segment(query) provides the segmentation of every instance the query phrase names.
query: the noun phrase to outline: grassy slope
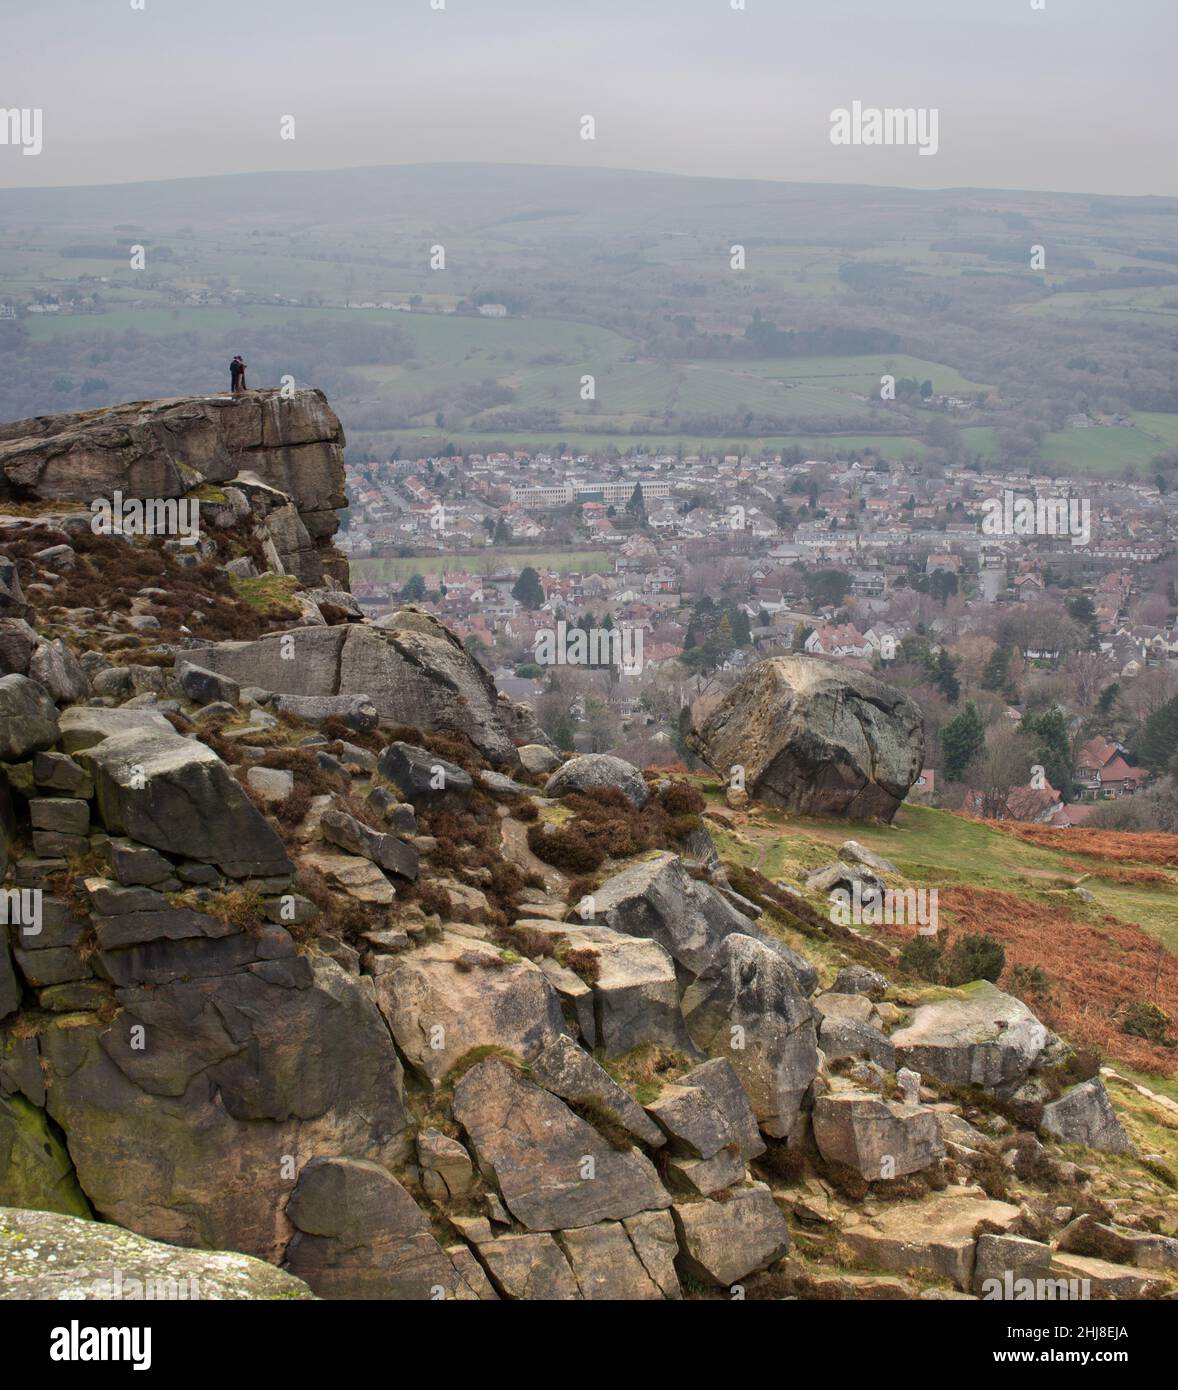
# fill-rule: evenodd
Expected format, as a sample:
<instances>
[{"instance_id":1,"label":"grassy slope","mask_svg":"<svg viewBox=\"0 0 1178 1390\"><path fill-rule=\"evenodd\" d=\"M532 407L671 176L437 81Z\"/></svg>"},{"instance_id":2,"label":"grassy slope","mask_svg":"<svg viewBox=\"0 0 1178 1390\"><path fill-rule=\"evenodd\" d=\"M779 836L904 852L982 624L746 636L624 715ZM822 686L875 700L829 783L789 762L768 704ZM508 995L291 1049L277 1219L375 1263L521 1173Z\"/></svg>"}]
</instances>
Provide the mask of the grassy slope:
<instances>
[{"instance_id":1,"label":"grassy slope","mask_svg":"<svg viewBox=\"0 0 1178 1390\"><path fill-rule=\"evenodd\" d=\"M1151 998L1154 989L1169 1008L1178 946L1178 871L1164 870L1164 882L1123 884L1101 879L1101 861L1083 861L1088 874L1078 869L1073 854L1028 844L994 828L944 811L910 805L902 806L892 826L794 817L757 804L747 817L732 817L733 829L709 826L723 857L801 890L806 872L837 857L838 845L853 837L896 865L900 886L939 890L942 926L951 930L992 930L1007 946L1009 964L1039 964L1052 979L1056 1016L1064 1033L1073 1024L1081 1041L1102 1050L1126 1074L1134 1068L1163 1090L1163 1078L1178 1076L1178 1053L1124 1037L1105 1018L1108 1001L1119 992ZM703 782L710 803L727 815L717 783ZM1095 900L1087 903L1070 890L1080 880ZM891 945L902 944L909 932L897 927L887 936ZM1027 998L1033 1008L1052 1010L1042 999ZM821 911L825 906L814 894L809 897ZM1115 867L1123 869L1129 861L1119 858ZM1001 983L1010 988L1009 968Z\"/></svg>"},{"instance_id":2,"label":"grassy slope","mask_svg":"<svg viewBox=\"0 0 1178 1390\"><path fill-rule=\"evenodd\" d=\"M1002 832L948 812L905 804L890 827L874 822L850 823L787 815L755 803L747 817L728 812L718 783L699 779L711 806L732 821L731 831L710 820L709 829L725 861L758 869L762 874L802 890L805 872L836 857L837 847L851 837L889 859L900 872L896 886L937 887L946 896L978 890L1007 906L1023 903L1028 920L1065 921L1067 946L1061 947L1059 935L1044 943L1041 965L1054 978L1059 971L1057 992L1076 994L1063 960L1069 946L1081 984L1088 976L1101 981L1124 952L1124 943L1109 928L1110 917L1116 917L1122 931L1148 933L1172 954L1178 951L1178 872L1168 871L1171 884L1118 885L1087 877L1084 882L1097 898L1087 906L1069 891L1080 876L1065 864L1070 855L1028 844ZM1131 1083L1145 1086L1156 1095L1178 1102L1178 1050L1148 1049L1158 1064L1140 1068L1118 1052L1132 1052L1142 1044L1106 1028L1101 1040L1114 1039L1098 1049L1117 1074L1106 1082L1114 1107L1141 1154L1155 1156L1172 1172L1178 1171L1178 1118L1161 1102L1140 1095ZM825 988L847 959L834 942L782 931L789 944L815 962ZM1076 1156L1125 1182L1127 1194L1146 1173L1139 1160L1084 1152ZM1042 999L1028 997L1026 1002L1068 1037L1074 1006L1063 1022ZM941 925L956 928L955 913L942 907ZM985 925L1003 938L1005 923L997 916ZM1016 935L1009 945L1008 958L1020 956ZM999 984L1015 994L1008 969ZM886 937L892 946L904 939L903 929ZM814 907L825 907L817 895L807 894Z\"/></svg>"}]
</instances>

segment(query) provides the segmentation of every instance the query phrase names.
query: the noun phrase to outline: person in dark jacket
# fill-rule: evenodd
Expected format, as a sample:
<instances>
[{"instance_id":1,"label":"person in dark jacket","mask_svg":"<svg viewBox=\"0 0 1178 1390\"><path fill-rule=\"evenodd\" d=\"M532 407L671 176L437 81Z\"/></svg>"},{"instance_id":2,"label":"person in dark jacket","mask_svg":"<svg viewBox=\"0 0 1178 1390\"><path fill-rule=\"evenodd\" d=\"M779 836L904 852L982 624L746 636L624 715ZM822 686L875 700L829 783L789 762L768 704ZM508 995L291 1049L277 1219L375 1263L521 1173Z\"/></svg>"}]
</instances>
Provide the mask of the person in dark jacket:
<instances>
[{"instance_id":1,"label":"person in dark jacket","mask_svg":"<svg viewBox=\"0 0 1178 1390\"><path fill-rule=\"evenodd\" d=\"M241 355L235 355L230 364L231 384L231 391L235 394L246 391L245 381L246 365Z\"/></svg>"}]
</instances>

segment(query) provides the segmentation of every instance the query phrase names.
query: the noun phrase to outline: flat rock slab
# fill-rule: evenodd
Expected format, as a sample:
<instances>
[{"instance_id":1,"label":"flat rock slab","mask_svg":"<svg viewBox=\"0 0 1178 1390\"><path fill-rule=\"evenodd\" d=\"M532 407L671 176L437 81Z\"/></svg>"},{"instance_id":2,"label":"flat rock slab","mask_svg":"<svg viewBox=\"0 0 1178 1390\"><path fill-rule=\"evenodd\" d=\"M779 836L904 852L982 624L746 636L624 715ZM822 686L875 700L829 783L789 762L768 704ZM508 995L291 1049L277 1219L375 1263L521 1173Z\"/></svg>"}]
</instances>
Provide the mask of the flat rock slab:
<instances>
[{"instance_id":1,"label":"flat rock slab","mask_svg":"<svg viewBox=\"0 0 1178 1390\"><path fill-rule=\"evenodd\" d=\"M890 1034L898 1065L952 1084L977 1085L989 1090L1016 1083L1025 1077L1049 1042L1049 1032L1021 1001L980 980L959 991L965 998L949 998L919 1006L906 1027Z\"/></svg>"},{"instance_id":2,"label":"flat rock slab","mask_svg":"<svg viewBox=\"0 0 1178 1390\"><path fill-rule=\"evenodd\" d=\"M117 1226L47 1212L0 1208L0 1298L28 1300L225 1299L314 1299L314 1295L304 1281L265 1262L241 1254L192 1250L150 1240Z\"/></svg>"},{"instance_id":3,"label":"flat rock slab","mask_svg":"<svg viewBox=\"0 0 1178 1390\"><path fill-rule=\"evenodd\" d=\"M977 1242L974 1233L980 1222L986 1221L1006 1232L1019 1218L1019 1207L975 1196L961 1189L950 1188L918 1202L891 1203L870 1214L862 1214L852 1219L842 1230L842 1239L856 1258L868 1265L900 1273L927 1274L951 1280L960 1290L969 1291L972 1286Z\"/></svg>"}]
</instances>

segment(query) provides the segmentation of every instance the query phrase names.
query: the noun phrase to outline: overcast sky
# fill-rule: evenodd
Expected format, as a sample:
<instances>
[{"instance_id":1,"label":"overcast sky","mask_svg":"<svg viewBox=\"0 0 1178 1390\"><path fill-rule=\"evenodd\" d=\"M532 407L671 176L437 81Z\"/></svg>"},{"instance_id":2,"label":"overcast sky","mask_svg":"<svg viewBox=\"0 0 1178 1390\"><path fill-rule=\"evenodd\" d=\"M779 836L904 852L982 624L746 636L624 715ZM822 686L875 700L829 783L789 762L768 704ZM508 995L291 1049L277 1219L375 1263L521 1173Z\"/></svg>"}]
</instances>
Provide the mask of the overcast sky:
<instances>
[{"instance_id":1,"label":"overcast sky","mask_svg":"<svg viewBox=\"0 0 1178 1390\"><path fill-rule=\"evenodd\" d=\"M33 158L0 144L0 187L113 182L259 170L464 160L620 167L782 180L1178 195L1174 134L1178 126L1178 0L1041 0L917 0L746 0L743 12L729 0L447 0L440 12L427 0L141 0L13 0L0 0L0 108L41 108L44 150ZM940 151L924 158L914 149L831 145L831 111L859 99L865 106L937 108ZM580 117L595 116L597 140L580 139ZM284 115L296 119L294 141L279 139Z\"/></svg>"}]
</instances>

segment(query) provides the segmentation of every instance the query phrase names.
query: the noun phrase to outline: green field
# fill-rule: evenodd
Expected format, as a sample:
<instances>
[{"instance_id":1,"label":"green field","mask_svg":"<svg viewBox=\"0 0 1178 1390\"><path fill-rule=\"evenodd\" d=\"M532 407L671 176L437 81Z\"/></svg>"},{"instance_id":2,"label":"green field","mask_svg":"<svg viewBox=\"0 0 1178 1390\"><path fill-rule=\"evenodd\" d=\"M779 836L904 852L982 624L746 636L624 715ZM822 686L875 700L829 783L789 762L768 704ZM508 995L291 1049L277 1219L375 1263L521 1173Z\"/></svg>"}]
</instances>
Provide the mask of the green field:
<instances>
[{"instance_id":1,"label":"green field","mask_svg":"<svg viewBox=\"0 0 1178 1390\"><path fill-rule=\"evenodd\" d=\"M448 442L463 450L482 451L493 447L550 450L562 442L571 450L587 453L608 451L611 447L624 454L642 445L649 453L676 454L681 448L684 455L711 454L755 455L795 446L818 456L826 453L843 458L852 453L874 452L893 460L924 457L928 446L912 436L890 435L716 437L688 436L637 430L631 435L608 431L560 430L545 432L503 432L438 429L380 431L395 440L403 453L412 456L434 452Z\"/></svg>"},{"instance_id":2,"label":"green field","mask_svg":"<svg viewBox=\"0 0 1178 1390\"><path fill-rule=\"evenodd\" d=\"M434 555L406 558L360 558L351 560L350 567L354 578L400 586L415 574L427 576L464 571L475 573L522 570L526 566L563 573L604 574L613 572L613 561L605 552L596 550L540 551L516 550L499 546L483 554L457 555Z\"/></svg>"},{"instance_id":3,"label":"green field","mask_svg":"<svg viewBox=\"0 0 1178 1390\"><path fill-rule=\"evenodd\" d=\"M1138 429L1094 427L1080 430L1068 430L1049 434L1044 438L1041 451L1044 458L1058 460L1086 472L1116 474L1128 466L1143 472L1153 457L1162 450L1159 441Z\"/></svg>"}]
</instances>

